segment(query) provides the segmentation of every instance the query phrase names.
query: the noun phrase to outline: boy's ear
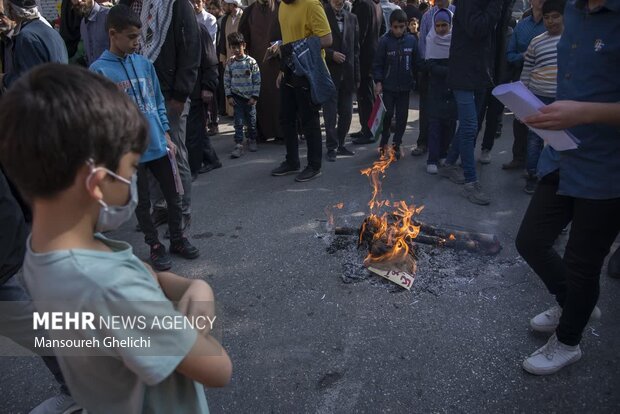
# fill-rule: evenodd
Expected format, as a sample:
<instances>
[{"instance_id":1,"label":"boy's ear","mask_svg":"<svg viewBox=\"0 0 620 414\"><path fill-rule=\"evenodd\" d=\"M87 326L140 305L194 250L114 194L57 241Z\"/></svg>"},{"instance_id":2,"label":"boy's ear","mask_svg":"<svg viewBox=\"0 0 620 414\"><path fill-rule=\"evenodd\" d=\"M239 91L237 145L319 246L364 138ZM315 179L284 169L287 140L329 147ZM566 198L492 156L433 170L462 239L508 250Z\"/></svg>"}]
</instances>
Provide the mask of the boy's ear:
<instances>
[{"instance_id":1,"label":"boy's ear","mask_svg":"<svg viewBox=\"0 0 620 414\"><path fill-rule=\"evenodd\" d=\"M88 193L92 198L98 201L103 199L103 193L101 189L101 184L106 179L107 174L104 170L99 170L92 174L90 172L90 167L85 166L86 171L85 174L86 179L85 182L85 186Z\"/></svg>"}]
</instances>

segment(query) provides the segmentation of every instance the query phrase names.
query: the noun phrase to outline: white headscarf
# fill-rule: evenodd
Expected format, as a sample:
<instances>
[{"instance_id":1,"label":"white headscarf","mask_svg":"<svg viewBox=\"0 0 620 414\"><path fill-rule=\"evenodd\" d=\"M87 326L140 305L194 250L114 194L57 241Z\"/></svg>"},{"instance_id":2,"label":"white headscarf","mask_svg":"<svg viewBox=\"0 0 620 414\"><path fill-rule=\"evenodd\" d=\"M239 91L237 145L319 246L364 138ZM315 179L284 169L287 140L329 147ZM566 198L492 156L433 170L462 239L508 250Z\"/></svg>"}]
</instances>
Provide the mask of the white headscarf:
<instances>
[{"instance_id":1,"label":"white headscarf","mask_svg":"<svg viewBox=\"0 0 620 414\"><path fill-rule=\"evenodd\" d=\"M426 48L425 59L445 59L449 58L452 30L452 19L453 15L451 11L447 9L439 9L433 16L433 25L426 38ZM443 36L437 35L435 28L435 22L440 19L446 21L450 24L450 32Z\"/></svg>"}]
</instances>

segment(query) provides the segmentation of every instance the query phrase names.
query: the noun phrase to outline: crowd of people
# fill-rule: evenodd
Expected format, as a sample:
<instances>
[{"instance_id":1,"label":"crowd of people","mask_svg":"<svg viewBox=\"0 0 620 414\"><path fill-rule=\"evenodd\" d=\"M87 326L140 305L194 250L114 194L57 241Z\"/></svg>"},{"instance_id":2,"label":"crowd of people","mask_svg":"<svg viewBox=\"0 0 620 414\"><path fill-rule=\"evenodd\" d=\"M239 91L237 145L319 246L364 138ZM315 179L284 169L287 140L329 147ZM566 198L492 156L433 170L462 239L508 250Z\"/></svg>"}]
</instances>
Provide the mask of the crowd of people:
<instances>
[{"instance_id":1,"label":"crowd of people","mask_svg":"<svg viewBox=\"0 0 620 414\"><path fill-rule=\"evenodd\" d=\"M516 240L517 249L557 299L557 305L530 320L533 330L553 333L547 344L523 361L524 370L541 376L554 373L582 357L578 342L589 319L598 317L599 278L603 262L620 229L619 157L620 82L614 74L620 59L620 7L617 0L535 0L522 16L514 13L515 0L449 0L393 2L389 0L257 0L249 4L236 0L123 0L107 3L90 0L63 0L59 31L41 17L36 0L4 0L0 5L0 146L2 221L10 231L0 246L0 299L64 300L79 296L84 310L117 296L129 301L167 301L166 312L175 313L170 301L211 302L214 294L205 282L189 280L170 273L171 254L192 260L201 254L186 236L192 216L192 182L197 176L223 166L211 143L223 117L231 117L235 126L230 158L239 158L268 142L284 142L286 159L270 173L276 177L295 173L298 183L312 180L322 174L322 162L356 155L346 144L348 134L353 145L377 144L379 156L401 160L412 94L419 94L419 134L410 155L427 157L427 170L462 186L462 196L476 205L492 203L478 177L475 152L481 134L480 165L490 164L494 140L502 133L504 106L490 93L497 84L521 80L545 105L536 116L513 120L513 159L501 168L525 170L525 192L533 195ZM231 378L231 362L217 341L207 332L179 339L180 358L149 360L128 353L121 359L88 362L88 370L115 372L114 379L100 374L86 385L81 379L85 361L49 357L44 360L62 387L62 395L41 405L38 412L58 412L79 405L91 411L137 411L179 403L164 396L185 394L185 412L206 412L206 400L195 384L222 386ZM135 213L150 254L151 267L138 262L127 244L93 234L116 229ZM579 149L560 153L546 144L533 130L569 130L579 141ZM570 223L571 231L563 259L554 251L553 242ZM356 99L361 129L349 135ZM160 240L157 226L168 223L169 249ZM12 277L21 266L25 254L24 289ZM301 171L299 143L307 145L307 166ZM385 109L380 128L372 127L381 106ZM209 312L197 305L187 306L187 314ZM53 290L42 278L58 277ZM324 156L321 115L324 119L326 151ZM83 286L101 297L75 291ZM21 122L27 112L37 123ZM25 221L33 223L28 240Z\"/></svg>"}]
</instances>

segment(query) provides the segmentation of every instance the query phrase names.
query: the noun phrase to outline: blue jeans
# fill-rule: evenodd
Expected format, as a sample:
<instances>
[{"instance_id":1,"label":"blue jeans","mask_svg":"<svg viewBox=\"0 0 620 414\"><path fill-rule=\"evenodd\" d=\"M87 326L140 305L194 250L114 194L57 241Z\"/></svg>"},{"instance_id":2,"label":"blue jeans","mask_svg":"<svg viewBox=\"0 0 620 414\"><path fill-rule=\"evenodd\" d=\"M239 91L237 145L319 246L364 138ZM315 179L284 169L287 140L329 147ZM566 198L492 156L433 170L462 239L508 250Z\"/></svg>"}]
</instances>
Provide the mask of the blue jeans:
<instances>
[{"instance_id":1,"label":"blue jeans","mask_svg":"<svg viewBox=\"0 0 620 414\"><path fill-rule=\"evenodd\" d=\"M243 142L244 136L244 125L247 126L248 136L249 141L256 140L257 136L256 121L256 106L248 103L249 99L246 99L239 96L233 95L233 98L235 102L234 109L234 126L235 132L234 137L235 143L239 144Z\"/></svg>"},{"instance_id":2,"label":"blue jeans","mask_svg":"<svg viewBox=\"0 0 620 414\"><path fill-rule=\"evenodd\" d=\"M446 162L449 165L454 165L460 156L466 184L477 180L474 156L475 142L478 130L478 116L484 95L483 91L463 90L453 90L457 106L459 126L451 144Z\"/></svg>"},{"instance_id":3,"label":"blue jeans","mask_svg":"<svg viewBox=\"0 0 620 414\"><path fill-rule=\"evenodd\" d=\"M544 141L535 133L530 129L528 129L527 140L526 165L526 168L529 175L536 175L538 163L541 153L544 147ZM545 97L536 95L546 106L554 102L556 100L553 98Z\"/></svg>"}]
</instances>

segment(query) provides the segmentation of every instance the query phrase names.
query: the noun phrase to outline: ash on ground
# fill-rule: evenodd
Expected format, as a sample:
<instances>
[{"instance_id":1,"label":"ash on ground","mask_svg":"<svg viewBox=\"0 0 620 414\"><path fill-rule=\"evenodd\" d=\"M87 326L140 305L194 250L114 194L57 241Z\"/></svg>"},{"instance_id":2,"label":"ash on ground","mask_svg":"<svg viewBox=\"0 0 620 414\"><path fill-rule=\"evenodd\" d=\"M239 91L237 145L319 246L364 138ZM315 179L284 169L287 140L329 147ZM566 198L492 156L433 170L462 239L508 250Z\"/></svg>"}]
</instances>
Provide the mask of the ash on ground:
<instances>
[{"instance_id":1,"label":"ash on ground","mask_svg":"<svg viewBox=\"0 0 620 414\"><path fill-rule=\"evenodd\" d=\"M496 256L488 256L446 248L417 244L416 256L417 260L417 270L414 283L411 291L415 293L427 293L437 296L449 291L462 291L480 276L501 277L505 270L519 263L519 259ZM337 257L342 264L342 271L341 278L344 283L366 283L383 288L395 293L407 291L399 286L367 270L362 264L367 252L363 247L358 249L356 237L348 236L334 236L325 241L329 243L326 252Z\"/></svg>"}]
</instances>

